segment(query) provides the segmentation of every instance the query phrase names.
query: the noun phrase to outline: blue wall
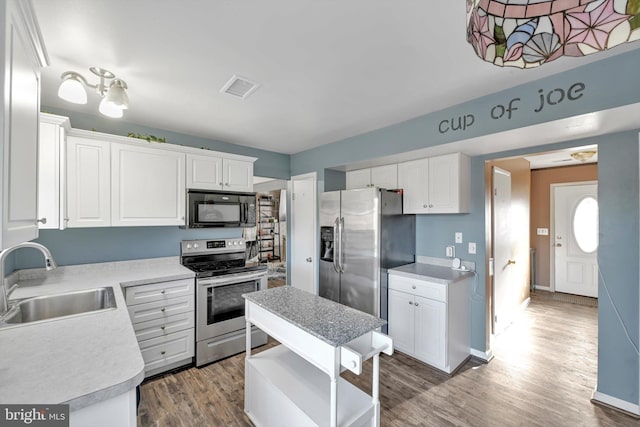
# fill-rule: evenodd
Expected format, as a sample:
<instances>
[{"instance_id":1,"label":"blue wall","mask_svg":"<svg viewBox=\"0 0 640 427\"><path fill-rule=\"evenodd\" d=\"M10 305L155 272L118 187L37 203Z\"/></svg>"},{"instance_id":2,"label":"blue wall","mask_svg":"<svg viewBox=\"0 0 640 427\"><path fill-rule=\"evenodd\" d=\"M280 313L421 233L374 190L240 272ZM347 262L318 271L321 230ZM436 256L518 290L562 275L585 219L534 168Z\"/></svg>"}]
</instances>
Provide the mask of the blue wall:
<instances>
[{"instance_id":1,"label":"blue wall","mask_svg":"<svg viewBox=\"0 0 640 427\"><path fill-rule=\"evenodd\" d=\"M637 65L640 61L640 49L481 98L405 122L292 155L291 160L292 175L316 171L319 177L319 192L336 181L334 175L325 174L329 168L503 131L558 119L640 102L640 81L637 77ZM485 260L484 161L492 159L588 144L599 144L601 193L600 265L614 303L623 318L630 324L629 331L634 340L638 340L639 298L638 248L639 244L638 221L638 130L507 152L472 158L472 194L471 213L459 215L418 215L416 235L417 255L442 257L445 246L452 243L454 231L462 231L466 241L477 242L477 255L466 255L466 248L457 248L464 259L476 262L479 279L478 294L472 302L472 347L481 351L487 350L485 278ZM598 376L598 391L637 405L639 400L638 379L639 358L625 337L612 307L600 288ZM573 98L557 105L546 104L540 111L539 89L545 94L562 87L566 94L576 84L584 85L584 89L573 93ZM463 130L442 132L447 126L441 127L442 121L469 115L474 117L474 124ZM495 118L500 111L498 105L506 106L517 97L513 104L518 107L510 117ZM622 252L628 263L621 270L617 258Z\"/></svg>"}]
</instances>

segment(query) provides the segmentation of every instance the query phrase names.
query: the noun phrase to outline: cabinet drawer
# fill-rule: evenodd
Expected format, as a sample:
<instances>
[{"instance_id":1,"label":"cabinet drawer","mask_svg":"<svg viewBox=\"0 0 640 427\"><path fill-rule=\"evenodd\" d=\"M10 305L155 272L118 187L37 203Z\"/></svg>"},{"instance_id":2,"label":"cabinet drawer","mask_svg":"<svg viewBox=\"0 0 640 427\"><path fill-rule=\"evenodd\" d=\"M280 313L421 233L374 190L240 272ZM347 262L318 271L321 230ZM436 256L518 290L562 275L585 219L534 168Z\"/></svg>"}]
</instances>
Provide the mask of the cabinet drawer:
<instances>
[{"instance_id":1,"label":"cabinet drawer","mask_svg":"<svg viewBox=\"0 0 640 427\"><path fill-rule=\"evenodd\" d=\"M446 302L447 300L447 285L438 283L390 274L389 277L389 288L399 291L408 293L430 299Z\"/></svg>"},{"instance_id":2,"label":"cabinet drawer","mask_svg":"<svg viewBox=\"0 0 640 427\"><path fill-rule=\"evenodd\" d=\"M138 323L158 319L164 319L177 314L194 311L194 296L192 295L185 296L176 298L172 298L165 301L155 301L147 303L134 305L128 307L130 317L134 326Z\"/></svg>"},{"instance_id":3,"label":"cabinet drawer","mask_svg":"<svg viewBox=\"0 0 640 427\"><path fill-rule=\"evenodd\" d=\"M155 283L144 285L132 286L125 289L126 304L131 305L156 301L162 301L170 298L194 294L195 283L195 279L185 279Z\"/></svg>"},{"instance_id":4,"label":"cabinet drawer","mask_svg":"<svg viewBox=\"0 0 640 427\"><path fill-rule=\"evenodd\" d=\"M194 328L195 320L194 312L192 311L166 317L142 322L134 323L134 328L138 341L142 341L153 338L164 336L187 329Z\"/></svg>"},{"instance_id":5,"label":"cabinet drawer","mask_svg":"<svg viewBox=\"0 0 640 427\"><path fill-rule=\"evenodd\" d=\"M189 329L184 331L178 332L161 337L151 339L139 342L139 345L143 359L145 363L145 371L150 371L175 362L194 356L195 346L195 334L193 329Z\"/></svg>"}]
</instances>

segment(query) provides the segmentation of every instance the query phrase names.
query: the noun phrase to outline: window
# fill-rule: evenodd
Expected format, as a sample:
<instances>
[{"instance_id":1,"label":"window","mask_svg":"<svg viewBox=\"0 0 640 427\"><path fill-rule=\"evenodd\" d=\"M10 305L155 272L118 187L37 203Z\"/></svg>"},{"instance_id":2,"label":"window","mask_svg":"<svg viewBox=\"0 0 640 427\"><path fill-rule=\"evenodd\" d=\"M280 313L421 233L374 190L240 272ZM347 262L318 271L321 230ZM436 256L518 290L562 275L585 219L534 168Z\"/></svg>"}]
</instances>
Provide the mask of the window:
<instances>
[{"instance_id":1,"label":"window","mask_svg":"<svg viewBox=\"0 0 640 427\"><path fill-rule=\"evenodd\" d=\"M596 199L592 196L587 196L581 200L577 205L572 218L573 231L575 239L580 250L586 253L592 253L596 251L598 246L598 204Z\"/></svg>"}]
</instances>

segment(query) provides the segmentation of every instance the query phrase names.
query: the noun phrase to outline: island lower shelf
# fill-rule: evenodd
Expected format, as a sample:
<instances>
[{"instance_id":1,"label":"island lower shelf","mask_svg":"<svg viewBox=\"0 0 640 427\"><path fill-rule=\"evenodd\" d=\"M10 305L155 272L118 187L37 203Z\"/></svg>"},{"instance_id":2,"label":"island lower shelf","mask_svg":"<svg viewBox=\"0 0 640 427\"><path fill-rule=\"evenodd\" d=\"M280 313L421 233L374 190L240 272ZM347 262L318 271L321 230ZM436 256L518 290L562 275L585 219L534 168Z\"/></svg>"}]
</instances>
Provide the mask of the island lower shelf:
<instances>
[{"instance_id":1,"label":"island lower shelf","mask_svg":"<svg viewBox=\"0 0 640 427\"><path fill-rule=\"evenodd\" d=\"M330 377L310 363L283 345L275 347L257 354L246 360L245 371L246 390L245 403L248 415L257 426L285 425L308 426L327 426L331 425ZM337 425L342 426L355 426L370 425L378 406L372 401L372 397L342 378L338 378L337 395L339 396L337 408Z\"/></svg>"}]
</instances>

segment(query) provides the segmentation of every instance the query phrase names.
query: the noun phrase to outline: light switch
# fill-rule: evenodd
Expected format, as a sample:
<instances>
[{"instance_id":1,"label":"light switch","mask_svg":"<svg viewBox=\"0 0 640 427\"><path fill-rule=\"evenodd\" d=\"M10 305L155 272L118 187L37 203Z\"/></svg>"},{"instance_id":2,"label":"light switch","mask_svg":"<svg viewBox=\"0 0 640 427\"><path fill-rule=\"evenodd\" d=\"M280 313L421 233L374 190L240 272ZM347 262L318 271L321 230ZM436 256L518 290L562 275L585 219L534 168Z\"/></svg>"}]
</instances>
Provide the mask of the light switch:
<instances>
[{"instance_id":1,"label":"light switch","mask_svg":"<svg viewBox=\"0 0 640 427\"><path fill-rule=\"evenodd\" d=\"M456 232L455 235L455 243L459 244L462 243L463 243L463 236L461 232Z\"/></svg>"},{"instance_id":2,"label":"light switch","mask_svg":"<svg viewBox=\"0 0 640 427\"><path fill-rule=\"evenodd\" d=\"M468 245L468 253L471 254L476 254L476 243L474 242L469 242Z\"/></svg>"},{"instance_id":3,"label":"light switch","mask_svg":"<svg viewBox=\"0 0 640 427\"><path fill-rule=\"evenodd\" d=\"M537 235L541 236L545 236L549 234L549 232L548 228L537 228Z\"/></svg>"}]
</instances>

